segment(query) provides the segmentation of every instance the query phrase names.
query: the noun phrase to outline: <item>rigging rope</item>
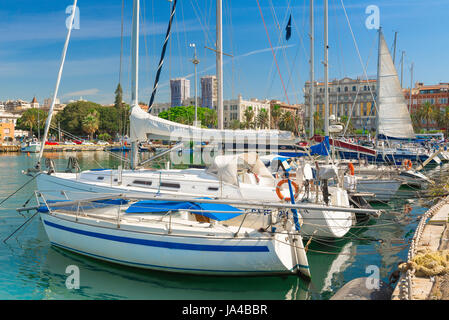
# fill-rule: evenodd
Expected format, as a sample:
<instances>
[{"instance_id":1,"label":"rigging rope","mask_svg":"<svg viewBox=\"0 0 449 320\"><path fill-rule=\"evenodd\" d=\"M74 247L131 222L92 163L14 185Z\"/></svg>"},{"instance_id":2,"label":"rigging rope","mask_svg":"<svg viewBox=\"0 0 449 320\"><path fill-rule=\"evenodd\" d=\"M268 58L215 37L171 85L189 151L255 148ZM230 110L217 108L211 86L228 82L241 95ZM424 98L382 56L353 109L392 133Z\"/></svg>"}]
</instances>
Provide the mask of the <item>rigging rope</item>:
<instances>
[{"instance_id":1,"label":"rigging rope","mask_svg":"<svg viewBox=\"0 0 449 320\"><path fill-rule=\"evenodd\" d=\"M276 57L271 41L268 31L263 15L262 10L260 6L259 0L256 0L258 5L259 10L264 26L266 33L271 49L276 65L278 72L279 76L281 80L284 91L288 104L290 104L290 100L289 100L285 85L282 77Z\"/></svg>"},{"instance_id":2,"label":"rigging rope","mask_svg":"<svg viewBox=\"0 0 449 320\"><path fill-rule=\"evenodd\" d=\"M168 26L165 39L164 42L162 51L158 68L156 75L155 81L152 94L150 100L149 105L148 112L151 112L153 105L157 89L162 68L164 61L165 54L168 42L170 38L172 24L174 16L176 9L177 0L174 0L174 1L171 12Z\"/></svg>"}]
</instances>

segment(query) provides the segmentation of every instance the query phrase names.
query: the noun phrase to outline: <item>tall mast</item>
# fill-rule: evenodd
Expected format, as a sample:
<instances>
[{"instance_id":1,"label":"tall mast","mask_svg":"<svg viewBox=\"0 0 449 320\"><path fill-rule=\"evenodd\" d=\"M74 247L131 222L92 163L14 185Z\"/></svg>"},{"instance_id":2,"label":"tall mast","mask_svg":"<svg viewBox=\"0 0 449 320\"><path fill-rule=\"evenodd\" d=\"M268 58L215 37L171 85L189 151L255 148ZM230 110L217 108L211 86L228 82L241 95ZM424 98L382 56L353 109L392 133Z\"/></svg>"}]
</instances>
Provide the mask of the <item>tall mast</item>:
<instances>
[{"instance_id":1,"label":"tall mast","mask_svg":"<svg viewBox=\"0 0 449 320\"><path fill-rule=\"evenodd\" d=\"M218 129L223 129L223 63L222 40L222 0L217 0L216 26L216 71L218 90L217 96L217 100Z\"/></svg>"},{"instance_id":2,"label":"tall mast","mask_svg":"<svg viewBox=\"0 0 449 320\"><path fill-rule=\"evenodd\" d=\"M133 13L132 39L132 67L131 74L132 72L131 93L131 108L138 107L138 80L139 50L139 30L140 0L134 0Z\"/></svg>"},{"instance_id":3,"label":"tall mast","mask_svg":"<svg viewBox=\"0 0 449 320\"><path fill-rule=\"evenodd\" d=\"M397 40L397 36L398 32L395 32L394 40L394 44L393 59L393 64L395 64L396 52Z\"/></svg>"},{"instance_id":4,"label":"tall mast","mask_svg":"<svg viewBox=\"0 0 449 320\"><path fill-rule=\"evenodd\" d=\"M376 138L379 134L379 111L380 113L379 107L380 109L379 101L380 81L381 55L381 45L382 29L383 28L379 27L378 34L379 34L378 39L378 57L377 74L377 78L376 99L376 105L377 109L376 116Z\"/></svg>"},{"instance_id":5,"label":"tall mast","mask_svg":"<svg viewBox=\"0 0 449 320\"><path fill-rule=\"evenodd\" d=\"M314 134L314 115L315 111L314 98L314 81L315 83L314 76L314 0L310 0L310 100L309 98L310 106L310 132L309 134L312 138Z\"/></svg>"},{"instance_id":6,"label":"tall mast","mask_svg":"<svg viewBox=\"0 0 449 320\"><path fill-rule=\"evenodd\" d=\"M409 112L411 112L412 104L412 96L413 80L413 74L414 68L414 64L412 61L411 68L411 76L410 91L409 104L410 108L409 106Z\"/></svg>"},{"instance_id":7,"label":"tall mast","mask_svg":"<svg viewBox=\"0 0 449 320\"><path fill-rule=\"evenodd\" d=\"M324 0L324 76L325 98L325 109L324 126L325 136L329 136L329 103L328 80L328 52L329 48L328 43L328 0Z\"/></svg>"},{"instance_id":8,"label":"tall mast","mask_svg":"<svg viewBox=\"0 0 449 320\"><path fill-rule=\"evenodd\" d=\"M404 57L405 51L402 51L401 66L401 89L403 86L403 71Z\"/></svg>"},{"instance_id":9,"label":"tall mast","mask_svg":"<svg viewBox=\"0 0 449 320\"><path fill-rule=\"evenodd\" d=\"M139 30L140 20L139 22L140 14L140 0L134 0L133 11L132 41L132 62L131 71L132 75L131 88L131 109L139 108L138 99L138 93L139 55ZM136 169L138 162L138 141L132 141L131 146L131 169Z\"/></svg>"},{"instance_id":10,"label":"tall mast","mask_svg":"<svg viewBox=\"0 0 449 320\"><path fill-rule=\"evenodd\" d=\"M66 55L73 26L74 18L76 13L77 7L77 0L75 0L72 9L72 14L70 18L70 23L69 23L67 35L63 50L60 66L57 79L56 85L53 98L52 103L49 110L48 116L46 121L44 135L41 144L38 160L36 165L36 169L40 169L41 162L43 155L46 140L47 140L49 130L51 123L53 113L56 99L57 99L58 92L64 66Z\"/></svg>"}]
</instances>

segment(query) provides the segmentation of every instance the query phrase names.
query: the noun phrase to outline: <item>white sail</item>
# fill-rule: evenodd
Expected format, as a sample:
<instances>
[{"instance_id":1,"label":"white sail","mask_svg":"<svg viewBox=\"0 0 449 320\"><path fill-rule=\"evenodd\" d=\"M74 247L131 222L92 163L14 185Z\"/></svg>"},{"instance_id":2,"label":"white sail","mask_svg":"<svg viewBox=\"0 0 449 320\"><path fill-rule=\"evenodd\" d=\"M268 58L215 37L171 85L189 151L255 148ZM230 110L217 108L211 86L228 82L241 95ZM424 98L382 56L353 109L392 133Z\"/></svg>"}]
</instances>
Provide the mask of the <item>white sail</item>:
<instances>
[{"instance_id":1,"label":"white sail","mask_svg":"<svg viewBox=\"0 0 449 320\"><path fill-rule=\"evenodd\" d=\"M379 47L378 76L378 95L377 106L378 116L377 120L378 134L382 134L389 137L409 139L415 137L410 116L397 73L396 69L382 32L380 31Z\"/></svg>"},{"instance_id":2,"label":"white sail","mask_svg":"<svg viewBox=\"0 0 449 320\"><path fill-rule=\"evenodd\" d=\"M292 132L273 130L223 130L199 128L194 126L184 125L154 116L144 111L139 107L133 107L130 117L130 135L131 141L145 141L148 139L160 139L174 141L190 141L202 141L224 143L231 142L273 145L274 144L293 144L297 141Z\"/></svg>"}]
</instances>

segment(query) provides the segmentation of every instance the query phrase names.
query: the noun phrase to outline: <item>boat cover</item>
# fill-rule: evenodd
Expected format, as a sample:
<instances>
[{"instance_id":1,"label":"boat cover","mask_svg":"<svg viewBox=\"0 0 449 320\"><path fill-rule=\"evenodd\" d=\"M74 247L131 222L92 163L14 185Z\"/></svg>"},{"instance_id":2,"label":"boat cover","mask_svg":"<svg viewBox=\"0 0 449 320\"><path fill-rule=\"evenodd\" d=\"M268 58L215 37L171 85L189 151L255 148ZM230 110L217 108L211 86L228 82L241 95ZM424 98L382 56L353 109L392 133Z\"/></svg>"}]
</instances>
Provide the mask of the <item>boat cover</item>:
<instances>
[{"instance_id":1,"label":"boat cover","mask_svg":"<svg viewBox=\"0 0 449 320\"><path fill-rule=\"evenodd\" d=\"M188 210L202 210L200 211L191 211L191 213L197 214L219 221L223 221L231 219L241 215L245 211L226 204L214 204L190 202L177 202L171 201L149 200L142 200L144 201L139 201L131 205L126 211L126 213L166 213L171 211Z\"/></svg>"}]
</instances>

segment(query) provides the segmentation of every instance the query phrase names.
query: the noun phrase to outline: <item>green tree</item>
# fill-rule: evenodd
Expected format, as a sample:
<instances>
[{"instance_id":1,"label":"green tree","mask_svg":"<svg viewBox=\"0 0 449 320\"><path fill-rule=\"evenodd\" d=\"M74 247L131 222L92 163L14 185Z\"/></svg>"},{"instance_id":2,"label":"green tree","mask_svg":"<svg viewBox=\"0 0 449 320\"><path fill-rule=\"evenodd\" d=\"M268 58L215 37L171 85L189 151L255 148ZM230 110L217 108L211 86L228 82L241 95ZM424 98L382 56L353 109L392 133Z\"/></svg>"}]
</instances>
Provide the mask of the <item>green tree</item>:
<instances>
[{"instance_id":1,"label":"green tree","mask_svg":"<svg viewBox=\"0 0 449 320\"><path fill-rule=\"evenodd\" d=\"M230 124L230 128L234 130L240 129L242 127L242 123L240 123L240 121L236 119L234 120L232 120Z\"/></svg>"},{"instance_id":2,"label":"green tree","mask_svg":"<svg viewBox=\"0 0 449 320\"><path fill-rule=\"evenodd\" d=\"M110 141L112 139L111 135L110 135L107 133L102 133L98 135L98 139L104 141Z\"/></svg>"},{"instance_id":3,"label":"green tree","mask_svg":"<svg viewBox=\"0 0 449 320\"><path fill-rule=\"evenodd\" d=\"M438 112L435 107L435 106L430 103L430 102L426 102L420 106L417 112L417 116L420 121L424 121L424 119L426 123L426 127L427 131L429 131L431 122L432 120L436 120L438 117Z\"/></svg>"},{"instance_id":4,"label":"green tree","mask_svg":"<svg viewBox=\"0 0 449 320\"><path fill-rule=\"evenodd\" d=\"M444 108L444 109L439 111L436 120L438 124L441 128L444 128L446 135L447 136L449 124L449 105Z\"/></svg>"},{"instance_id":5,"label":"green tree","mask_svg":"<svg viewBox=\"0 0 449 320\"><path fill-rule=\"evenodd\" d=\"M162 112L157 115L161 118L187 125L192 125L195 117L195 106L189 106L187 107L183 106L178 106L176 107L172 107ZM197 109L198 119L201 123L203 127L208 127L208 128L216 126L217 122L217 115L215 110L207 108L199 107Z\"/></svg>"},{"instance_id":6,"label":"green tree","mask_svg":"<svg viewBox=\"0 0 449 320\"><path fill-rule=\"evenodd\" d=\"M256 118L257 126L258 127L262 129L269 127L269 115L266 109L262 108L258 114Z\"/></svg>"},{"instance_id":7,"label":"green tree","mask_svg":"<svg viewBox=\"0 0 449 320\"><path fill-rule=\"evenodd\" d=\"M120 83L119 83L115 91L115 102L114 104L115 108L120 109L123 107L123 91Z\"/></svg>"},{"instance_id":8,"label":"green tree","mask_svg":"<svg viewBox=\"0 0 449 320\"><path fill-rule=\"evenodd\" d=\"M313 116L314 125L315 133L317 132L321 132L323 131L324 121L320 113L319 112L315 112Z\"/></svg>"},{"instance_id":9,"label":"green tree","mask_svg":"<svg viewBox=\"0 0 449 320\"><path fill-rule=\"evenodd\" d=\"M244 125L246 129L254 128L254 121L255 113L252 107L253 106L250 106L246 108L244 112Z\"/></svg>"},{"instance_id":10,"label":"green tree","mask_svg":"<svg viewBox=\"0 0 449 320\"><path fill-rule=\"evenodd\" d=\"M283 113L279 121L279 129L293 132L295 131L295 119L293 114L291 111L287 111Z\"/></svg>"},{"instance_id":11,"label":"green tree","mask_svg":"<svg viewBox=\"0 0 449 320\"><path fill-rule=\"evenodd\" d=\"M82 121L82 128L85 133L89 134L90 140L93 140L93 134L98 130L100 122L98 118L98 114L97 111L93 111L84 117Z\"/></svg>"},{"instance_id":12,"label":"green tree","mask_svg":"<svg viewBox=\"0 0 449 320\"><path fill-rule=\"evenodd\" d=\"M56 120L60 122L61 128L62 129L71 133L75 135L83 135L84 131L82 126L82 122L85 117L89 114L102 108L102 106L96 103L88 101L79 101L72 103L68 104L63 110L56 115ZM109 107L109 111L114 108Z\"/></svg>"},{"instance_id":13,"label":"green tree","mask_svg":"<svg viewBox=\"0 0 449 320\"><path fill-rule=\"evenodd\" d=\"M344 115L340 117L341 124L342 123L346 129L347 126L346 132L350 134L353 134L354 132L354 127L351 120L350 120L348 116Z\"/></svg>"},{"instance_id":14,"label":"green tree","mask_svg":"<svg viewBox=\"0 0 449 320\"><path fill-rule=\"evenodd\" d=\"M38 129L42 131L45 127L45 124L48 114L45 110L34 108L32 108L25 111L17 121L16 126L17 130L28 130L31 136L38 133ZM39 126L37 125L39 121Z\"/></svg>"},{"instance_id":15,"label":"green tree","mask_svg":"<svg viewBox=\"0 0 449 320\"><path fill-rule=\"evenodd\" d=\"M281 117L283 112L280 106L281 105L274 105L271 109L270 114L271 112L271 128L275 129L279 128L279 121Z\"/></svg>"}]
</instances>

